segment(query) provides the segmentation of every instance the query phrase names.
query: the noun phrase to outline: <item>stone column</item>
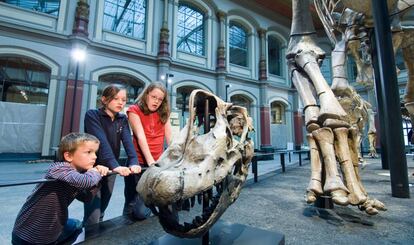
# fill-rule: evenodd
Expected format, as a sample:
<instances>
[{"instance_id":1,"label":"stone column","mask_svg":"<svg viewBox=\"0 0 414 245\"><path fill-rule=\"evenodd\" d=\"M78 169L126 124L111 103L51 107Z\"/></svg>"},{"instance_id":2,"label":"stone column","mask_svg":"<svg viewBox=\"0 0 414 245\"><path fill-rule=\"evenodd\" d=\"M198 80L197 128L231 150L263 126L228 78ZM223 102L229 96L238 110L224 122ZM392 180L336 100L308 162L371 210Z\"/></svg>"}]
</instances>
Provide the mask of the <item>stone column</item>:
<instances>
[{"instance_id":1,"label":"stone column","mask_svg":"<svg viewBox=\"0 0 414 245\"><path fill-rule=\"evenodd\" d=\"M225 28L226 13L218 10L217 14L217 18L219 22L220 31L219 36L219 42L217 50L217 62L216 67L217 77L216 84L217 92L218 96L224 100L226 97L225 83L227 71L226 73L226 47L225 36L226 26Z\"/></svg>"},{"instance_id":2,"label":"stone column","mask_svg":"<svg viewBox=\"0 0 414 245\"><path fill-rule=\"evenodd\" d=\"M268 94L267 92L269 88L268 85L267 80L265 80L260 83L260 135L261 137L260 148L266 150L264 149L269 148L271 147L270 126L270 108L268 103L267 102Z\"/></svg>"},{"instance_id":3,"label":"stone column","mask_svg":"<svg viewBox=\"0 0 414 245\"><path fill-rule=\"evenodd\" d=\"M267 102L268 98L268 90L269 88L267 80L266 47L266 30L260 28L258 31L260 42L260 49L259 72L259 80L261 81L260 85L260 134L261 138L260 147L263 151L271 147L271 141L270 118L270 107Z\"/></svg>"},{"instance_id":4,"label":"stone column","mask_svg":"<svg viewBox=\"0 0 414 245\"><path fill-rule=\"evenodd\" d=\"M81 114L81 110L83 98L84 80L85 80L84 73L84 63L74 60L72 56L69 65L68 76L66 88L61 136L63 136L71 132L79 132ZM72 30L72 34L69 39L72 43L72 49L68 52L71 52L76 49L86 51L89 42L88 35L89 11L89 6L86 0L78 0L76 9L74 25Z\"/></svg>"},{"instance_id":5,"label":"stone column","mask_svg":"<svg viewBox=\"0 0 414 245\"><path fill-rule=\"evenodd\" d=\"M266 30L262 29L259 29L258 31L260 42L260 51L259 70L259 79L260 81L267 80L267 69L266 50Z\"/></svg>"},{"instance_id":6,"label":"stone column","mask_svg":"<svg viewBox=\"0 0 414 245\"><path fill-rule=\"evenodd\" d=\"M160 30L159 49L158 53L158 57L170 57L169 46L169 37L168 18L169 0L164 0L164 10L162 26Z\"/></svg>"}]
</instances>

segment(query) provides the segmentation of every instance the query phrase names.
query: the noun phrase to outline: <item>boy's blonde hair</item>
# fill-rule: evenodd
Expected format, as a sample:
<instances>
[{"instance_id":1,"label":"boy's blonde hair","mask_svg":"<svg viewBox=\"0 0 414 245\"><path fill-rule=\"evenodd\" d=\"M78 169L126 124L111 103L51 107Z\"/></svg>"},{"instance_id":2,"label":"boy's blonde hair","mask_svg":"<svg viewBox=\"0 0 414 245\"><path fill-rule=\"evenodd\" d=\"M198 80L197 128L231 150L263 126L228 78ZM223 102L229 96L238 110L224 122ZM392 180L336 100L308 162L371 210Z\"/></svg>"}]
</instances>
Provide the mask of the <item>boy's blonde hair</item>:
<instances>
[{"instance_id":1,"label":"boy's blonde hair","mask_svg":"<svg viewBox=\"0 0 414 245\"><path fill-rule=\"evenodd\" d=\"M99 144L100 143L98 139L94 136L90 134L86 133L69 133L61 139L61 141L59 145L57 159L59 161L65 161L64 156L64 152L74 153L80 144L81 144L88 141L93 141Z\"/></svg>"}]
</instances>

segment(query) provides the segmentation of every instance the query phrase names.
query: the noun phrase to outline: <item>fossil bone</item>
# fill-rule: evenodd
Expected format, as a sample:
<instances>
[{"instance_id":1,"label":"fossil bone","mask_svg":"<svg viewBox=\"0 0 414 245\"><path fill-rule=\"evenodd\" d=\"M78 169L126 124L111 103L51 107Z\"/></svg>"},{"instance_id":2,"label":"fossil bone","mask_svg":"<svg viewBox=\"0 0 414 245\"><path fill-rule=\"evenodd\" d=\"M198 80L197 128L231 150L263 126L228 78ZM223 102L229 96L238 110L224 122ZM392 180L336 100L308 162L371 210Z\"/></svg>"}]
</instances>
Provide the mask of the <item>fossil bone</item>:
<instances>
[{"instance_id":1,"label":"fossil bone","mask_svg":"<svg viewBox=\"0 0 414 245\"><path fill-rule=\"evenodd\" d=\"M348 128L334 128L335 142L335 149L336 153L342 172L345 177L345 184L349 191L348 199L350 204L355 205L361 204L366 201L366 197L364 193L361 189L359 184L359 180L357 179L356 174L354 170L354 166L351 160L348 145Z\"/></svg>"},{"instance_id":2,"label":"fossil bone","mask_svg":"<svg viewBox=\"0 0 414 245\"><path fill-rule=\"evenodd\" d=\"M237 198L246 179L250 162L253 155L253 144L247 135L253 130L251 118L247 115L247 111L244 107L234 106L230 103L226 103L216 96L203 90L195 90L191 93L189 102L190 116L187 124L162 155L158 161L145 172L137 186L137 190L143 198L144 202L154 210L158 207L160 223L167 232L182 237L198 237L205 234L224 212ZM197 197L199 203L203 202L206 204L201 215L194 217L192 223L180 223L179 217L176 211L191 209ZM206 128L204 134L198 134L206 116L202 116L204 110L209 112L209 117L214 116L214 125L208 133Z\"/></svg>"},{"instance_id":3,"label":"fossil bone","mask_svg":"<svg viewBox=\"0 0 414 245\"><path fill-rule=\"evenodd\" d=\"M322 185L322 165L319 154L319 150L318 149L315 141L312 135L313 134L307 134L307 138L309 145L310 149L311 165L311 177L307 190L307 197L306 199L308 203L312 203L316 201L317 195L321 195L323 194Z\"/></svg>"}]
</instances>

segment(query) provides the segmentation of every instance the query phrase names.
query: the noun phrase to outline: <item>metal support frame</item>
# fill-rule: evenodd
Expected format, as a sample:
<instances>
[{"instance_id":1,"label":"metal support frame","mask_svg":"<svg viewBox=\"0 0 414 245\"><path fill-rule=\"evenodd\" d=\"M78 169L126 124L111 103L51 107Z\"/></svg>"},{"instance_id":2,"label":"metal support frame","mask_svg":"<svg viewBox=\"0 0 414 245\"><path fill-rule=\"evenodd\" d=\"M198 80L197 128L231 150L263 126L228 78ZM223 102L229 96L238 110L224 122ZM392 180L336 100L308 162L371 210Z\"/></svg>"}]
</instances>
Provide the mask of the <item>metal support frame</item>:
<instances>
[{"instance_id":1,"label":"metal support frame","mask_svg":"<svg viewBox=\"0 0 414 245\"><path fill-rule=\"evenodd\" d=\"M393 197L406 198L410 198L408 181L407 164L405 152L404 143L402 132L402 119L400 107L400 103L398 85L395 64L388 10L387 5L387 1L383 0L372 0L372 10L375 28L374 27L376 52L378 60L378 67L377 68L379 75L375 77L375 83L378 100L379 115L381 119L380 129L385 135L385 145L381 145L385 148L387 153L386 160L390 169L391 187Z\"/></svg>"}]
</instances>

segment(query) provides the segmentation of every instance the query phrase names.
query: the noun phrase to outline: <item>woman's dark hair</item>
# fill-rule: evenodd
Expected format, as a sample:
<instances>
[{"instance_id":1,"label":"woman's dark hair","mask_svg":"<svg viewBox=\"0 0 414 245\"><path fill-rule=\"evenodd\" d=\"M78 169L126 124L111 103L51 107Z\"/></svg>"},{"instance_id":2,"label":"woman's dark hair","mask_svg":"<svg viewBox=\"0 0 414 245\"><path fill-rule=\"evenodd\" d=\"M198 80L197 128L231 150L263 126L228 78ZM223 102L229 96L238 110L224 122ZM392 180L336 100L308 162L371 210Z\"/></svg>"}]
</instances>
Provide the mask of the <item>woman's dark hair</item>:
<instances>
[{"instance_id":1,"label":"woman's dark hair","mask_svg":"<svg viewBox=\"0 0 414 245\"><path fill-rule=\"evenodd\" d=\"M164 98L160 106L157 111L160 117L160 121L164 124L166 123L170 115L170 111L168 97L168 93L166 87L160 82L152 82L141 92L136 101L136 103L141 109L144 114L147 115L151 113L146 103L148 96L149 93L155 89L157 89L161 90L164 94Z\"/></svg>"},{"instance_id":2,"label":"woman's dark hair","mask_svg":"<svg viewBox=\"0 0 414 245\"><path fill-rule=\"evenodd\" d=\"M109 84L111 85L107 85L103 90L102 94L102 98L101 102L103 108L104 106L105 108L106 104L110 103L121 90L125 90L127 89L123 86L119 84ZM103 98L104 97L106 98Z\"/></svg>"}]
</instances>

